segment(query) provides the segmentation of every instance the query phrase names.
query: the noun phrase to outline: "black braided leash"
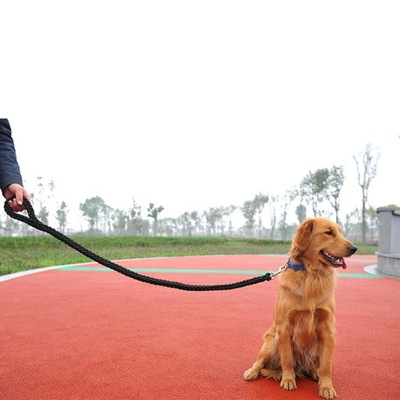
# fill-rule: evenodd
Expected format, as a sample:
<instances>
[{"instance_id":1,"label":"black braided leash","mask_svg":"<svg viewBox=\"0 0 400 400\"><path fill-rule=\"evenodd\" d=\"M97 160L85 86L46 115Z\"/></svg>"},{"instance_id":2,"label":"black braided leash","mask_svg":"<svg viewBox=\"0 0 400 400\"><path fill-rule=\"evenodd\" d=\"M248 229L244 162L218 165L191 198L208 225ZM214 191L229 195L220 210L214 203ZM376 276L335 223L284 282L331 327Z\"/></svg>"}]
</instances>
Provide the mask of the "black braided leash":
<instances>
[{"instance_id":1,"label":"black braided leash","mask_svg":"<svg viewBox=\"0 0 400 400\"><path fill-rule=\"evenodd\" d=\"M261 276L229 284L211 285L196 285L186 284L179 282L160 279L140 274L125 268L111 261L107 260L92 252L58 231L44 224L36 218L35 212L29 200L24 198L23 202L29 216L14 212L8 203L14 197L5 201L4 206L5 212L12 218L23 222L39 230L47 233L89 258L104 266L133 279L150 284L188 291L219 291L236 289L260 283L264 281L269 281L282 271L282 266L276 274L268 272Z\"/></svg>"}]
</instances>

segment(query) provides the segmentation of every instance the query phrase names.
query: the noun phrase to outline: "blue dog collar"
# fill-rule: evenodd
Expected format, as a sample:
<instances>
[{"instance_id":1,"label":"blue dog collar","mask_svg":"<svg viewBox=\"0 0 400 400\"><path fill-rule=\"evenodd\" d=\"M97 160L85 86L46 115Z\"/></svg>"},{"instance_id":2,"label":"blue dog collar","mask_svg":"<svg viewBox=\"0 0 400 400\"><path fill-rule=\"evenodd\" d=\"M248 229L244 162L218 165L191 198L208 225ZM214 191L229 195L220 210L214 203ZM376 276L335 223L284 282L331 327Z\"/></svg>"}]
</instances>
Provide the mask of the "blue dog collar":
<instances>
[{"instance_id":1,"label":"blue dog collar","mask_svg":"<svg viewBox=\"0 0 400 400\"><path fill-rule=\"evenodd\" d=\"M292 264L290 261L290 257L287 262L287 264L288 268L289 268L293 269L297 271L302 270L306 270L305 266L302 264Z\"/></svg>"}]
</instances>

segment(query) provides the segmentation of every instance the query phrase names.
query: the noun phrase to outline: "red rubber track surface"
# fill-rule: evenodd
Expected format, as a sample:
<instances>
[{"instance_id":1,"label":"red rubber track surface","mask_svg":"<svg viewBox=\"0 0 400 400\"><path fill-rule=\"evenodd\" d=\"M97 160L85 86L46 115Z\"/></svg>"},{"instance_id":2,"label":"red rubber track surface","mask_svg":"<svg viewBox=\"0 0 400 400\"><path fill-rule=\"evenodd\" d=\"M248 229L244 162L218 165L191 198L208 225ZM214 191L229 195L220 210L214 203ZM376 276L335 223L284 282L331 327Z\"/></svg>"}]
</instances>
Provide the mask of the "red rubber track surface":
<instances>
[{"instance_id":1,"label":"red rubber track surface","mask_svg":"<svg viewBox=\"0 0 400 400\"><path fill-rule=\"evenodd\" d=\"M186 400L319 399L317 383L304 379L298 379L298 389L292 392L284 391L277 382L263 379L248 383L242 379L242 374L255 360L262 342L262 335L271 322L273 306L278 284L277 280L235 290L219 292L189 292L155 286L135 281L113 271L100 269L98 264L86 264L70 269L54 269L0 282L0 399L9 400L168 400L173 399ZM334 386L341 400L387 400L400 398L398 371L400 340L400 280L369 275L362 268L376 263L376 256L355 256L347 260L348 268L340 271L336 293L337 311L336 317L337 341L335 352ZM118 262L125 267L158 270L147 274L160 278L195 284L229 283L250 278L255 271L276 271L286 260L285 256L219 256L132 260ZM247 269L250 275L242 274Z\"/></svg>"}]
</instances>

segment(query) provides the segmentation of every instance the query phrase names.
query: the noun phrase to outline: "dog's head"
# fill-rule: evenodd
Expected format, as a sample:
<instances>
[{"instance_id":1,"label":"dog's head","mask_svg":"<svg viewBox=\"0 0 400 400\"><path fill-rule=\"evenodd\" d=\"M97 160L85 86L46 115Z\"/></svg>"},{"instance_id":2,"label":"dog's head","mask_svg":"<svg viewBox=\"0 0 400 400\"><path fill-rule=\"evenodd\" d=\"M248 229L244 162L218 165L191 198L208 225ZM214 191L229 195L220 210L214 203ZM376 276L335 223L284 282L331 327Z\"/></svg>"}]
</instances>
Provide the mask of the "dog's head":
<instances>
[{"instance_id":1,"label":"dog's head","mask_svg":"<svg viewBox=\"0 0 400 400\"><path fill-rule=\"evenodd\" d=\"M346 268L346 264L343 258L348 257L355 253L357 249L351 242L344 237L339 226L331 220L324 218L318 217L308 219L302 222L299 226L293 239L290 251L290 258L304 264L315 265L317 261L327 266Z\"/></svg>"}]
</instances>

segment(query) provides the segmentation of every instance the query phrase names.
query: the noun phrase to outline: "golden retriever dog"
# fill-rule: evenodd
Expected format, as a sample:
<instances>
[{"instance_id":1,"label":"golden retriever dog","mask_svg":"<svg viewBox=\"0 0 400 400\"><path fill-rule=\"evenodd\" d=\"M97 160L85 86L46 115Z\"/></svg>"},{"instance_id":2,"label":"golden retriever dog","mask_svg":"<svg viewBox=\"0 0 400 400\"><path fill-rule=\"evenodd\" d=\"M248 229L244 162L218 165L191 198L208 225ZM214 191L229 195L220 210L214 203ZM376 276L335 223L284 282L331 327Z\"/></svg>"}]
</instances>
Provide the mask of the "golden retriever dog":
<instances>
[{"instance_id":1,"label":"golden retriever dog","mask_svg":"<svg viewBox=\"0 0 400 400\"><path fill-rule=\"evenodd\" d=\"M343 257L348 257L355 253L357 249L351 242L344 237L339 226L326 218L311 218L302 222L297 229L289 253L289 259L280 277L280 283L276 300L272 326L265 332L263 345L255 362L243 375L245 380L255 380L261 376L279 381L282 388L288 390L296 389L296 377L308 377L317 381L319 386L319 396L329 400L337 397L332 381L333 367L333 355L335 344L335 300L334 293L337 275L335 267L347 268Z\"/></svg>"}]
</instances>

